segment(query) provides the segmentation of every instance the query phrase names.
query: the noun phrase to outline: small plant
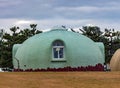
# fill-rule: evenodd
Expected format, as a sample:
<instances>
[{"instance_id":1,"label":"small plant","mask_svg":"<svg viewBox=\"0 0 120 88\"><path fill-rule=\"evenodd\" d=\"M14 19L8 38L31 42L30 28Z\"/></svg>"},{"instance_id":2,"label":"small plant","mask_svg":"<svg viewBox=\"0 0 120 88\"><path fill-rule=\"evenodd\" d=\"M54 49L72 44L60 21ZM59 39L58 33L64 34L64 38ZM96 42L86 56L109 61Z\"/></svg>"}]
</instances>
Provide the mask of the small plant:
<instances>
[{"instance_id":1,"label":"small plant","mask_svg":"<svg viewBox=\"0 0 120 88\"><path fill-rule=\"evenodd\" d=\"M85 66L73 67L69 66L62 68L49 68L49 67L46 69L38 69L40 68L36 69L32 69L32 68L24 70L22 69L14 69L15 72L39 72L43 71L41 72L50 71L55 71L53 72L57 71L55 72L68 71L104 71L104 69L103 65L99 63L99 64L94 65L96 66L90 66L92 65L87 66L83 67Z\"/></svg>"}]
</instances>

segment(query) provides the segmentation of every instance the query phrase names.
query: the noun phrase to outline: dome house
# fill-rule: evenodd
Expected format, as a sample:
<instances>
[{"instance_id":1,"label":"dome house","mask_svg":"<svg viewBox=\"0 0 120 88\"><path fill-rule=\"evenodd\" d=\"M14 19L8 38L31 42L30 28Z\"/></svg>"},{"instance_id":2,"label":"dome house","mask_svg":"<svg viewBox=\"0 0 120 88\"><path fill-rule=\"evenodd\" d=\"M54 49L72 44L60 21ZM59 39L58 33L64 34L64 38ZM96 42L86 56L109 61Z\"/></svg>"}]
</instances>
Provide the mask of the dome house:
<instances>
[{"instance_id":1,"label":"dome house","mask_svg":"<svg viewBox=\"0 0 120 88\"><path fill-rule=\"evenodd\" d=\"M110 67L111 71L120 71L120 49L118 49L114 54L111 59L110 63Z\"/></svg>"},{"instance_id":2,"label":"dome house","mask_svg":"<svg viewBox=\"0 0 120 88\"><path fill-rule=\"evenodd\" d=\"M13 47L13 65L15 69L24 69L22 70L31 69L38 69L57 68L63 68L68 66L72 67L76 67L83 66L83 67L88 66L94 66L99 63L102 64L104 63L104 47L103 43L97 43L93 41L87 37L79 33L71 32L64 28L55 28L50 31L34 35L35 36L31 37L25 41L21 44L15 44Z\"/></svg>"}]
</instances>

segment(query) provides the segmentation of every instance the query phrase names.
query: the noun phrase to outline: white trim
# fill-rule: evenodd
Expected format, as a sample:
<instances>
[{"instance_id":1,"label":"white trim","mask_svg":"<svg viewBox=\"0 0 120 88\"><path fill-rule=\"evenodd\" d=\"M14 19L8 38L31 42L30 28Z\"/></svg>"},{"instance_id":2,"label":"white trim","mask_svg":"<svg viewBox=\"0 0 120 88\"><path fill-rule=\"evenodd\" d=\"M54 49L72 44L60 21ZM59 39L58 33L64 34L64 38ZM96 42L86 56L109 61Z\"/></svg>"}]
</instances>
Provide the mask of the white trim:
<instances>
[{"instance_id":1,"label":"white trim","mask_svg":"<svg viewBox=\"0 0 120 88\"><path fill-rule=\"evenodd\" d=\"M52 61L60 61L65 60L65 53L64 46L53 46L52 49ZM58 58L55 58L54 55L54 48L63 48L63 58L60 58L59 51L58 54Z\"/></svg>"},{"instance_id":2,"label":"white trim","mask_svg":"<svg viewBox=\"0 0 120 88\"><path fill-rule=\"evenodd\" d=\"M52 59L51 61L55 62L58 61L63 62L67 60L65 59Z\"/></svg>"}]
</instances>

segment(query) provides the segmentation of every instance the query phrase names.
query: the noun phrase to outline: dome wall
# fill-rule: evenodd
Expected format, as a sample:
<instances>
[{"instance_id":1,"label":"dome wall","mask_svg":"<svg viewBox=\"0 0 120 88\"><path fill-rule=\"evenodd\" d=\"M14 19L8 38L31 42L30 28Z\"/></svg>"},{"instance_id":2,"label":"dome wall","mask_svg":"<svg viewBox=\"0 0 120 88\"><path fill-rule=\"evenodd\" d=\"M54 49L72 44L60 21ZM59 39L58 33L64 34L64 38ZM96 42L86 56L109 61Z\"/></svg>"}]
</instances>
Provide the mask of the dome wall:
<instances>
[{"instance_id":1,"label":"dome wall","mask_svg":"<svg viewBox=\"0 0 120 88\"><path fill-rule=\"evenodd\" d=\"M27 69L31 68L35 69L40 68L46 68L50 67L51 68L56 68L69 66L73 67L82 66L94 65L93 66L99 63L103 64L104 62L104 48L102 44L97 44L90 39L78 33L76 33L64 30L53 30L51 31L39 34L36 35L26 40L17 50L15 55L13 56L19 60L19 64L21 69ZM65 54L64 60L53 60L52 51L52 43L56 40L60 40L64 42L64 56ZM18 63L14 62L14 60L13 59L14 68L18 68L16 67Z\"/></svg>"},{"instance_id":2,"label":"dome wall","mask_svg":"<svg viewBox=\"0 0 120 88\"><path fill-rule=\"evenodd\" d=\"M114 54L111 59L110 63L110 67L111 71L120 71L120 49L118 49Z\"/></svg>"},{"instance_id":3,"label":"dome wall","mask_svg":"<svg viewBox=\"0 0 120 88\"><path fill-rule=\"evenodd\" d=\"M18 68L18 63L19 63L17 58L15 56L18 49L21 45L22 44L16 44L13 46L12 53L13 63L14 67Z\"/></svg>"},{"instance_id":4,"label":"dome wall","mask_svg":"<svg viewBox=\"0 0 120 88\"><path fill-rule=\"evenodd\" d=\"M102 53L104 58L105 58L105 53L104 48L104 44L100 42L96 42L97 45L100 49Z\"/></svg>"}]
</instances>

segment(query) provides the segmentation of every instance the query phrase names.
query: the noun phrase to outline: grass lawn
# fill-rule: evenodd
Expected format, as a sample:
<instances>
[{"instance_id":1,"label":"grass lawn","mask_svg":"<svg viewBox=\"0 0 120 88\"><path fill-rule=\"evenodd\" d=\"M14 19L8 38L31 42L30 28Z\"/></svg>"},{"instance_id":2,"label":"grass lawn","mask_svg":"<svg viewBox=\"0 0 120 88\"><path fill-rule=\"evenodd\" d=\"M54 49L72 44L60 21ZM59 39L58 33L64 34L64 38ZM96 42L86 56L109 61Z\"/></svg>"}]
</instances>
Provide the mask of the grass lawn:
<instances>
[{"instance_id":1,"label":"grass lawn","mask_svg":"<svg viewBox=\"0 0 120 88\"><path fill-rule=\"evenodd\" d=\"M116 72L1 72L0 75L0 88L120 88L120 71Z\"/></svg>"}]
</instances>

